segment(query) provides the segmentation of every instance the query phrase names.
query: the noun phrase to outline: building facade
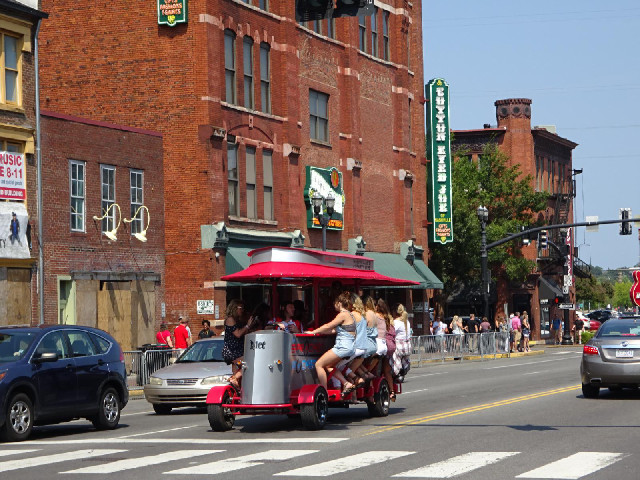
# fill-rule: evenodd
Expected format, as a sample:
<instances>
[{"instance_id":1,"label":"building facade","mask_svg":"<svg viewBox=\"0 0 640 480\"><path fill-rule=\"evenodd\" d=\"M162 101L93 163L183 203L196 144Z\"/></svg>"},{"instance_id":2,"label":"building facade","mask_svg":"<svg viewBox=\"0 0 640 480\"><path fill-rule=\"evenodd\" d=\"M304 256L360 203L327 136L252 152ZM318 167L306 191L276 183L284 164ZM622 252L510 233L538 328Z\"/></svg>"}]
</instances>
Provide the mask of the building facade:
<instances>
[{"instance_id":1,"label":"building facade","mask_svg":"<svg viewBox=\"0 0 640 480\"><path fill-rule=\"evenodd\" d=\"M518 164L523 176L531 175L534 190L549 193L548 206L540 217L532 219L532 223L538 221L547 225L573 223L573 199L575 195L573 184L572 152L577 144L558 135L553 127L536 127L531 125L531 100L522 98L499 100L495 102L497 126L486 124L483 129L454 131L455 149L462 149L477 157L487 143L495 143L508 157L511 165ZM537 266L525 282L509 282L504 274L498 273L496 280L496 293L492 310L496 314L528 311L532 325L533 339L548 338L550 330L549 325L551 319L557 315L564 319L564 312L557 309L554 303L554 298L563 296L565 259L561 248L569 241L572 248L571 228L567 237L567 231L555 229L548 232L548 248L540 248L540 242L533 240L530 245L522 248L523 255L528 259L535 261ZM573 276L589 276L589 268L571 252ZM575 285L569 287L569 300L575 303Z\"/></svg>"},{"instance_id":2,"label":"building facade","mask_svg":"<svg viewBox=\"0 0 640 480\"><path fill-rule=\"evenodd\" d=\"M36 38L38 26L47 15L38 9L37 1L16 1L0 0L0 105L0 318L7 324L29 324L38 317L37 300L37 257L38 240L32 227L37 214L36 105L36 82L35 59Z\"/></svg>"},{"instance_id":3,"label":"building facade","mask_svg":"<svg viewBox=\"0 0 640 480\"><path fill-rule=\"evenodd\" d=\"M379 259L396 276L408 267L414 276L428 258L426 219L426 174L422 161L424 154L424 112L422 58L421 2L401 0L375 1L375 15L298 24L294 19L294 1L189 0L186 21L169 26L158 21L158 12L165 12L165 0L137 5L117 0L106 9L86 0L43 0L43 7L57 14L42 30L42 104L45 109L75 116L160 132L163 140L165 271L164 314L171 324L180 315L186 316L194 327L203 319L221 323L228 297L239 295L260 301L262 292L234 290L219 278L246 265L248 249L268 245L321 248L323 239L312 212L312 193L327 193L329 186L336 195L336 215L327 232L327 249L392 255ZM424 305L430 295L424 290L438 285L422 276L422 289L398 294L404 303ZM113 11L127 11L127 15L113 15Z\"/></svg>"},{"instance_id":4,"label":"building facade","mask_svg":"<svg viewBox=\"0 0 640 480\"><path fill-rule=\"evenodd\" d=\"M112 333L125 351L149 343L155 343L156 320L160 318L163 298L164 258L164 188L162 164L162 138L159 133L70 116L42 110L41 122L43 205L43 226L45 323L78 324L101 328Z\"/></svg>"}]
</instances>

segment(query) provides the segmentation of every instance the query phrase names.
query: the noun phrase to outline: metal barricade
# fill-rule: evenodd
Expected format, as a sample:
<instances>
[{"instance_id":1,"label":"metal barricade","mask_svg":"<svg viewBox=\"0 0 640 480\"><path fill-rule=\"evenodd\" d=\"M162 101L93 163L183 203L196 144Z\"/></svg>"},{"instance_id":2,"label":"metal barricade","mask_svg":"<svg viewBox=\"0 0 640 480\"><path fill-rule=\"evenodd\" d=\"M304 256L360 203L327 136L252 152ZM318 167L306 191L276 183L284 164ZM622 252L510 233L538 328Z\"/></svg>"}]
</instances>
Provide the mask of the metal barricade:
<instances>
[{"instance_id":1,"label":"metal barricade","mask_svg":"<svg viewBox=\"0 0 640 480\"><path fill-rule=\"evenodd\" d=\"M130 389L142 386L141 381L141 374L143 369L144 361L143 352L139 351L124 351L123 353L125 361L125 365L127 377L127 387Z\"/></svg>"},{"instance_id":2,"label":"metal barricade","mask_svg":"<svg viewBox=\"0 0 640 480\"><path fill-rule=\"evenodd\" d=\"M148 383L151 375L157 370L169 365L175 361L184 350L170 349L161 349L163 350L129 351L123 352L124 356L127 376L127 384L129 389L139 389Z\"/></svg>"},{"instance_id":3,"label":"metal barricade","mask_svg":"<svg viewBox=\"0 0 640 480\"><path fill-rule=\"evenodd\" d=\"M487 332L483 333L437 335L417 336L412 336L412 349L411 362L415 365L420 365L424 362L438 360L443 361L452 359L462 361L466 357L478 355L483 359L487 356L495 356L501 354L509 354L509 332Z\"/></svg>"}]
</instances>

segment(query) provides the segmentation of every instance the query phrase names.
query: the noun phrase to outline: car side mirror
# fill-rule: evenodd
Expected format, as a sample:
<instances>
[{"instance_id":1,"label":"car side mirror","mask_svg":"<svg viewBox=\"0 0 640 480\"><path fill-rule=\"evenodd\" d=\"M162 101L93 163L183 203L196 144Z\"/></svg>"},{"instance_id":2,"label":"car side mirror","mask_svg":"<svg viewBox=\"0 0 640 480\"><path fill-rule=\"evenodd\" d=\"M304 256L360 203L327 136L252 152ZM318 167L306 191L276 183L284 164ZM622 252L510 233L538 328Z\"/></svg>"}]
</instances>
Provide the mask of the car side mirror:
<instances>
[{"instance_id":1,"label":"car side mirror","mask_svg":"<svg viewBox=\"0 0 640 480\"><path fill-rule=\"evenodd\" d=\"M33 361L37 363L43 363L54 362L58 360L58 354L54 352L45 352L36 357L34 355Z\"/></svg>"}]
</instances>

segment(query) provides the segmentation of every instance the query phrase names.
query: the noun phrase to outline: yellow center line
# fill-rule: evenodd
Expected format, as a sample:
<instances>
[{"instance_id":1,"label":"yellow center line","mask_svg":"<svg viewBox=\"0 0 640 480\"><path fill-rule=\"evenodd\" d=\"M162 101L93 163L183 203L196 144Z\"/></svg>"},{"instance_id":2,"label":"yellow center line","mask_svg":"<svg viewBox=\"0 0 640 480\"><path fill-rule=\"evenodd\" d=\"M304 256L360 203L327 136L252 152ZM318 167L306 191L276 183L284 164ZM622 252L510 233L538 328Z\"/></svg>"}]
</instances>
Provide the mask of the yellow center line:
<instances>
[{"instance_id":1,"label":"yellow center line","mask_svg":"<svg viewBox=\"0 0 640 480\"><path fill-rule=\"evenodd\" d=\"M502 406L509 405L525 401L566 392L580 388L581 384L551 390L507 399L494 402L436 414L421 417L410 421L402 422L379 428L367 433L363 434L363 436L373 435L390 431L408 426L416 425L442 419Z\"/></svg>"}]
</instances>

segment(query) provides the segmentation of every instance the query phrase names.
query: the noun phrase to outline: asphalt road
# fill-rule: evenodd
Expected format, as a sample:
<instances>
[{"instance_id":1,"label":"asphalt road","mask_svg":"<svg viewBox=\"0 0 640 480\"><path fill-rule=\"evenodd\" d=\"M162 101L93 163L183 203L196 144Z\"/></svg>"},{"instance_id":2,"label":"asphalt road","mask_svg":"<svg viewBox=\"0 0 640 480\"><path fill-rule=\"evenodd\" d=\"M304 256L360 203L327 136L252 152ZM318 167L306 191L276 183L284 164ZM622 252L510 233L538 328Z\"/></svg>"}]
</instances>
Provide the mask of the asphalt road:
<instances>
[{"instance_id":1,"label":"asphalt road","mask_svg":"<svg viewBox=\"0 0 640 480\"><path fill-rule=\"evenodd\" d=\"M412 370L388 418L369 418L366 406L331 411L330 424L320 432L305 431L297 420L281 416L240 417L231 432L212 433L204 409L180 409L168 416L155 415L146 400L134 400L124 409L120 428L110 432L96 432L86 421L36 428L30 442L0 445L0 478L22 479L61 478L132 478L136 479L230 477L235 479L328 477L352 480L389 477L484 479L540 478L638 479L636 465L640 457L640 427L637 419L640 391L629 391L613 394L603 389L600 400L583 399L580 388L579 369L580 350L573 348L556 348L537 356L458 363L433 364Z\"/></svg>"}]
</instances>

